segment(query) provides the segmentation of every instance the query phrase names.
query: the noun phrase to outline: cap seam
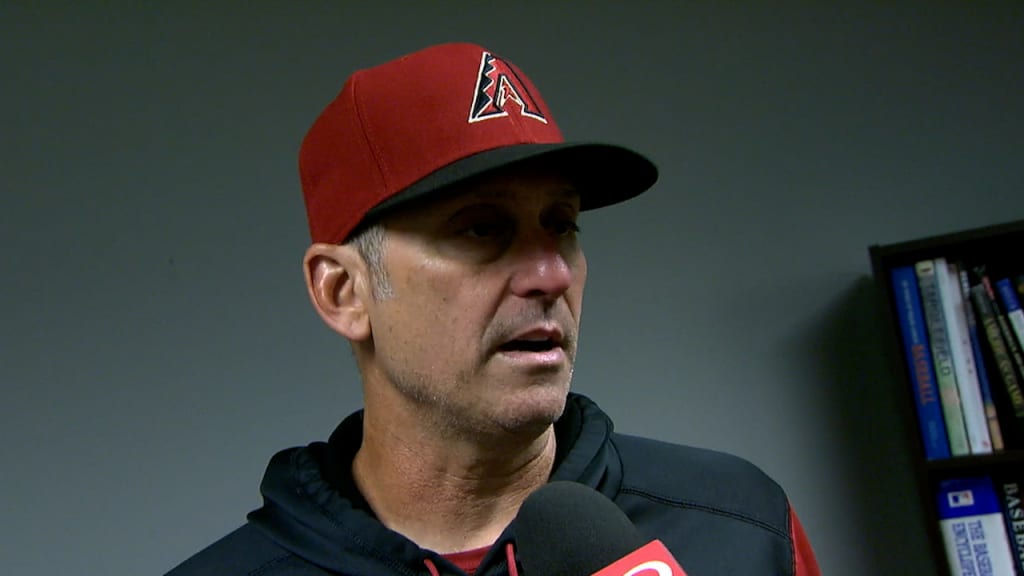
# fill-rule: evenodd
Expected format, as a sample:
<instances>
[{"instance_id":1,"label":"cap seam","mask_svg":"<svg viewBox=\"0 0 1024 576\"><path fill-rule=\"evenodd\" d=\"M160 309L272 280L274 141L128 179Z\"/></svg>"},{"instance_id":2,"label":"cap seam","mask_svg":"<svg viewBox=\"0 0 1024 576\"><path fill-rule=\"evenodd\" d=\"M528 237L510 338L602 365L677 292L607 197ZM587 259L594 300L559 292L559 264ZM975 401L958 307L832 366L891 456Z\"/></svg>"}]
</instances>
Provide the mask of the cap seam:
<instances>
[{"instance_id":1,"label":"cap seam","mask_svg":"<svg viewBox=\"0 0 1024 576\"><path fill-rule=\"evenodd\" d=\"M353 107L359 120L359 128L362 136L366 142L368 147L372 151L375 166L380 176L383 186L384 197L390 196L389 192L391 188L389 174L382 152L375 141L371 136L368 119L364 115L359 96L360 92L359 88L360 84L358 81L361 75L355 75L353 78L352 89Z\"/></svg>"}]
</instances>

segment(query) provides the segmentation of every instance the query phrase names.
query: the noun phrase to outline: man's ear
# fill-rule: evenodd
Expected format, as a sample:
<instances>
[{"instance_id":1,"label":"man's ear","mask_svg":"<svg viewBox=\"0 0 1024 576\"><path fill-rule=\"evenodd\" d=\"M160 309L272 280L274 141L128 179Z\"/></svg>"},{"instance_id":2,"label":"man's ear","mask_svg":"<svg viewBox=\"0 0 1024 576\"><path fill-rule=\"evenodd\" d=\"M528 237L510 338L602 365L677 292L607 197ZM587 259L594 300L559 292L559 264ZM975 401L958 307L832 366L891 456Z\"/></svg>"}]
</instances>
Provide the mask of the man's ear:
<instances>
[{"instance_id":1,"label":"man's ear","mask_svg":"<svg viewBox=\"0 0 1024 576\"><path fill-rule=\"evenodd\" d=\"M368 273L365 263L355 248L350 246L319 243L314 243L306 251L303 262L306 285L312 303L317 312L328 326L351 341L367 340L372 335L367 307L367 299L371 297Z\"/></svg>"}]
</instances>

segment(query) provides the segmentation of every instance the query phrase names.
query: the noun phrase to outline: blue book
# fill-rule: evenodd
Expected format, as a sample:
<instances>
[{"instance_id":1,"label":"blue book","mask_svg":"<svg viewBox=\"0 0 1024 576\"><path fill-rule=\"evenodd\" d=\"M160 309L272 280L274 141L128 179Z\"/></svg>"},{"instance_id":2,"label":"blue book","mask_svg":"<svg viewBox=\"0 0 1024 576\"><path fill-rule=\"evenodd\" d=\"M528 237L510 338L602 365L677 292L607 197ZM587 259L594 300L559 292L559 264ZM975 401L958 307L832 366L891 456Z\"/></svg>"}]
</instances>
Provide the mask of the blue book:
<instances>
[{"instance_id":1,"label":"blue book","mask_svg":"<svg viewBox=\"0 0 1024 576\"><path fill-rule=\"evenodd\" d=\"M1018 341L1019 347L1024 348L1024 313L1017 298L1013 284L1007 277L996 281L995 287L1006 314L1008 320Z\"/></svg>"},{"instance_id":2,"label":"blue book","mask_svg":"<svg viewBox=\"0 0 1024 576\"><path fill-rule=\"evenodd\" d=\"M1011 575L1015 573L1015 565L1000 502L990 477L981 477L946 479L939 483L937 499L939 521L951 574L955 576L990 576Z\"/></svg>"},{"instance_id":3,"label":"blue book","mask_svg":"<svg viewBox=\"0 0 1024 576\"><path fill-rule=\"evenodd\" d=\"M914 265L895 268L890 272L907 367L913 386L913 391L926 459L930 460L947 458L951 456L927 333Z\"/></svg>"}]
</instances>

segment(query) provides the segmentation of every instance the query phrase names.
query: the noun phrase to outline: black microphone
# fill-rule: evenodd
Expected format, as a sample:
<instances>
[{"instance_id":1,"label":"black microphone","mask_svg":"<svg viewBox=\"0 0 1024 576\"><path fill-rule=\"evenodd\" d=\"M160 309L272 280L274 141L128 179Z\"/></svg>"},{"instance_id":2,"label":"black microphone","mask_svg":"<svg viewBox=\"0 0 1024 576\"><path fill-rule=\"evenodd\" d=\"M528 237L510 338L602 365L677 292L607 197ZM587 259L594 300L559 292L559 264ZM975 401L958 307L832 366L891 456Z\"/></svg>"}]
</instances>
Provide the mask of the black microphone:
<instances>
[{"instance_id":1,"label":"black microphone","mask_svg":"<svg viewBox=\"0 0 1024 576\"><path fill-rule=\"evenodd\" d=\"M683 570L659 541L644 538L624 513L610 500L595 490L577 482L550 482L529 496L522 505L516 518L516 539L525 576L587 576L591 575L686 576Z\"/></svg>"}]
</instances>

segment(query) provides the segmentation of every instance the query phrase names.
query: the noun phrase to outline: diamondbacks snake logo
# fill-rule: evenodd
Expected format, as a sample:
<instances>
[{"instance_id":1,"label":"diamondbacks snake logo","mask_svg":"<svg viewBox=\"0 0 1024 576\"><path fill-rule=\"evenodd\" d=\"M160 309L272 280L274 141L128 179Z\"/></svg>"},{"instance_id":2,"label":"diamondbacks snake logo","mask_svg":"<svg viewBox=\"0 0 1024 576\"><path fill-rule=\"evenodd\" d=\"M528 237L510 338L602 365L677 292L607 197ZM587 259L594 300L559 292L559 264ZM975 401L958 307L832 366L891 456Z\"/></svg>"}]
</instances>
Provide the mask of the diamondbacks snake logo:
<instances>
[{"instance_id":1,"label":"diamondbacks snake logo","mask_svg":"<svg viewBox=\"0 0 1024 576\"><path fill-rule=\"evenodd\" d=\"M468 122L472 123L494 118L505 117L512 113L517 113L524 117L531 118L546 124L547 120L542 114L539 106L513 67L488 52L483 51Z\"/></svg>"}]
</instances>

